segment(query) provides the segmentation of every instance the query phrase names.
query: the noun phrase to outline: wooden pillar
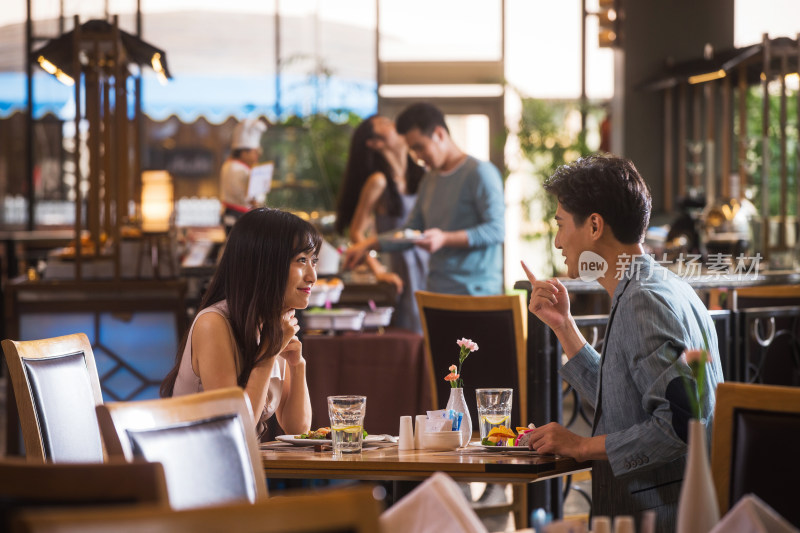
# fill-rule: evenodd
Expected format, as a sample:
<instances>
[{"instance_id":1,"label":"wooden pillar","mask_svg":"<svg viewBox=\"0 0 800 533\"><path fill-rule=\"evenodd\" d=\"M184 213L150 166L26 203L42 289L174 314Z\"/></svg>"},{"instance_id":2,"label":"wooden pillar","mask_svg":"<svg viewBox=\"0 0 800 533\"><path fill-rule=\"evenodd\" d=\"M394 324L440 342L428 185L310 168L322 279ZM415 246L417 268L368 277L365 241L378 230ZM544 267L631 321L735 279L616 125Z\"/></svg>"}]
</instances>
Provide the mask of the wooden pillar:
<instances>
[{"instance_id":1,"label":"wooden pillar","mask_svg":"<svg viewBox=\"0 0 800 533\"><path fill-rule=\"evenodd\" d=\"M744 193L749 184L748 168L747 161L748 134L747 119L747 104L749 89L746 77L746 67L743 65L738 68L738 120L739 126L738 149L738 172L739 176L738 191L739 198L744 198Z\"/></svg>"},{"instance_id":2,"label":"wooden pillar","mask_svg":"<svg viewBox=\"0 0 800 533\"><path fill-rule=\"evenodd\" d=\"M770 165L769 136L769 96L768 85L771 74L770 69L770 42L767 34L763 34L762 43L762 51L763 55L762 60L763 69L762 80L762 125L761 140L762 158L761 193L761 210L763 224L762 233L764 250L763 251L764 258L768 259L770 250L769 233L770 212L769 205L769 187Z\"/></svg>"},{"instance_id":3,"label":"wooden pillar","mask_svg":"<svg viewBox=\"0 0 800 533\"><path fill-rule=\"evenodd\" d=\"M74 151L75 177L75 219L74 223L75 233L75 280L79 282L82 278L81 220L82 218L81 167L80 155L81 151L80 127L81 119L81 65L78 52L80 48L81 36L79 17L75 14L74 18L72 70L75 76L74 92L75 104L75 144Z\"/></svg>"},{"instance_id":4,"label":"wooden pillar","mask_svg":"<svg viewBox=\"0 0 800 533\"><path fill-rule=\"evenodd\" d=\"M788 182L787 159L787 137L786 133L787 121L787 113L786 82L785 78L788 68L788 58L784 52L781 56L779 76L780 84L780 106L779 127L780 149L780 219L778 249L783 250L787 249L787 230Z\"/></svg>"},{"instance_id":5,"label":"wooden pillar","mask_svg":"<svg viewBox=\"0 0 800 533\"><path fill-rule=\"evenodd\" d=\"M796 147L796 160L797 160L795 176L795 182L796 188L795 193L796 209L795 240L796 246L800 246L800 143L798 143ZM800 76L800 32L796 36L797 45L796 54L797 75ZM800 131L800 89L797 92L797 109L796 126Z\"/></svg>"},{"instance_id":6,"label":"wooden pillar","mask_svg":"<svg viewBox=\"0 0 800 533\"><path fill-rule=\"evenodd\" d=\"M87 217L87 225L91 241L95 244L95 249L99 251L100 243L100 183L102 130L101 115L100 64L100 44L98 35L93 35L93 57L89 59L89 63L86 67L85 87L86 103L86 113L88 125L89 175L89 186L86 211Z\"/></svg>"},{"instance_id":7,"label":"wooden pillar","mask_svg":"<svg viewBox=\"0 0 800 533\"><path fill-rule=\"evenodd\" d=\"M687 88L686 84L679 85L678 100L678 197L682 199L686 197L687 179L687 159L686 155L687 149Z\"/></svg>"},{"instance_id":8,"label":"wooden pillar","mask_svg":"<svg viewBox=\"0 0 800 533\"><path fill-rule=\"evenodd\" d=\"M705 103L705 141L704 145L705 161L704 165L706 178L705 183L706 205L713 205L717 199L716 169L715 160L716 151L715 142L715 94L717 85L717 81L709 81L703 85L703 92Z\"/></svg>"},{"instance_id":9,"label":"wooden pillar","mask_svg":"<svg viewBox=\"0 0 800 533\"><path fill-rule=\"evenodd\" d=\"M126 165L122 163L127 152L127 146L120 140L124 140L123 133L124 127L120 127L120 117L126 118L127 112L127 103L123 96L126 90L127 72L121 57L118 15L114 15L113 23L113 42L112 46L113 62L108 72L113 76L114 100L113 115L108 117L108 125L114 124L113 135L109 134L109 144L114 147L109 158L109 166L112 170L106 177L107 186L106 191L109 220L113 216L113 233L109 234L113 240L113 250L114 280L121 280L121 259L120 255L121 239L121 226L123 222L124 204L121 202Z\"/></svg>"},{"instance_id":10,"label":"wooden pillar","mask_svg":"<svg viewBox=\"0 0 800 533\"><path fill-rule=\"evenodd\" d=\"M664 96L664 160L663 164L664 176L664 211L670 214L674 209L674 168L673 163L674 159L673 102L673 95L674 89L672 87L665 89Z\"/></svg>"},{"instance_id":11,"label":"wooden pillar","mask_svg":"<svg viewBox=\"0 0 800 533\"><path fill-rule=\"evenodd\" d=\"M731 117L732 111L731 107L732 91L730 79L727 75L722 81L721 118L721 159L720 168L721 184L720 195L722 199L726 200L731 198L731 157L732 153L731 149L732 129Z\"/></svg>"},{"instance_id":12,"label":"wooden pillar","mask_svg":"<svg viewBox=\"0 0 800 533\"><path fill-rule=\"evenodd\" d=\"M111 85L112 81L109 68L104 67L102 74L103 113L102 117L103 135L103 172L102 176L103 206L102 228L107 239L113 238L112 229L111 204L111 183L113 159L115 150L113 145L112 126ZM107 60L113 61L112 57Z\"/></svg>"},{"instance_id":13,"label":"wooden pillar","mask_svg":"<svg viewBox=\"0 0 800 533\"><path fill-rule=\"evenodd\" d=\"M692 136L693 140L692 145L692 187L699 188L701 184L702 164L701 156L703 144L701 128L702 110L702 88L696 85L693 88L692 130Z\"/></svg>"}]
</instances>

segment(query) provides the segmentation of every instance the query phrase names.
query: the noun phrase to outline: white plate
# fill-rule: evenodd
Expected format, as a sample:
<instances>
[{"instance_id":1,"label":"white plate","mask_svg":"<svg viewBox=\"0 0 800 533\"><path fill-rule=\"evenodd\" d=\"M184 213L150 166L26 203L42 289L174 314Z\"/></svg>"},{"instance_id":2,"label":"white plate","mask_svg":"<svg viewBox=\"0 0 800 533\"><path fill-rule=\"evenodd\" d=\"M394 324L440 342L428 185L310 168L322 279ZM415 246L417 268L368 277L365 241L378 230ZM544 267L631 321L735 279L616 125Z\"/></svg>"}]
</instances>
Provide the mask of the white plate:
<instances>
[{"instance_id":1,"label":"white plate","mask_svg":"<svg viewBox=\"0 0 800 533\"><path fill-rule=\"evenodd\" d=\"M470 442L469 445L471 447L475 447L494 452L503 452L536 454L537 452L528 448L527 446L490 446L484 445L479 442Z\"/></svg>"},{"instance_id":2,"label":"white plate","mask_svg":"<svg viewBox=\"0 0 800 533\"><path fill-rule=\"evenodd\" d=\"M280 435L276 436L276 440L293 444L299 446L309 446L328 445L332 445L332 439L304 439L298 438L294 435ZM369 442L383 440L383 436L379 435L368 435L362 442Z\"/></svg>"}]
</instances>

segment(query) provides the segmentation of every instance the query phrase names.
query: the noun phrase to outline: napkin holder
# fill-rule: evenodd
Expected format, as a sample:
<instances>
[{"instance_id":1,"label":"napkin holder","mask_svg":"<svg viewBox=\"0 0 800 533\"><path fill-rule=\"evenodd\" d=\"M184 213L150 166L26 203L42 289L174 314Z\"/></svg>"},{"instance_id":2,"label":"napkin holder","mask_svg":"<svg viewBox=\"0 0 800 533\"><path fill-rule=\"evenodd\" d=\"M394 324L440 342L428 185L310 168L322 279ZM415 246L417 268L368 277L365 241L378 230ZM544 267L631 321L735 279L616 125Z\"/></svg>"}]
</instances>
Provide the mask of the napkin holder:
<instances>
[{"instance_id":1,"label":"napkin holder","mask_svg":"<svg viewBox=\"0 0 800 533\"><path fill-rule=\"evenodd\" d=\"M424 449L445 451L446 450L454 450L462 446L462 433L459 431L443 431L429 432L425 431L422 436L422 444Z\"/></svg>"}]
</instances>

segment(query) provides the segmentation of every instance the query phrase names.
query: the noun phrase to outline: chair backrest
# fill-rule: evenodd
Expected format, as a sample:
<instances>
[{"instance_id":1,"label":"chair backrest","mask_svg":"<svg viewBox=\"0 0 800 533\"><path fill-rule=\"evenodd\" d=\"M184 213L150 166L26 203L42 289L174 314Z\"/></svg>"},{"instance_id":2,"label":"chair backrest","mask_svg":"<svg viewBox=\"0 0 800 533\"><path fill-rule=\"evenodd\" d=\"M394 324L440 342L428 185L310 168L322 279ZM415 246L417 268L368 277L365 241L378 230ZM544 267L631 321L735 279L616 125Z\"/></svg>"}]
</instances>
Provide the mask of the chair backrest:
<instances>
[{"instance_id":1,"label":"chair backrest","mask_svg":"<svg viewBox=\"0 0 800 533\"><path fill-rule=\"evenodd\" d=\"M478 422L475 389L485 387L509 387L514 389L512 409L512 418L517 425L527 424L527 322L525 318L525 297L521 294L490 296L467 296L440 294L417 290L416 297L423 328L429 379L434 403L433 408L444 408L448 398L450 385L443 379L450 364L457 364L459 349L455 342L464 337L471 339L479 345L479 350L469 357L463 367L465 389L464 393L473 419L473 428L478 428Z\"/></svg>"},{"instance_id":2,"label":"chair backrest","mask_svg":"<svg viewBox=\"0 0 800 533\"><path fill-rule=\"evenodd\" d=\"M75 462L104 461L104 454L94 407L103 402L98 374L91 346L85 334L79 333L60 337L26 341L2 340L2 346L6 359L17 405L27 456L32 460L58 462Z\"/></svg>"},{"instance_id":3,"label":"chair backrest","mask_svg":"<svg viewBox=\"0 0 800 533\"><path fill-rule=\"evenodd\" d=\"M379 516L381 505L373 496L373 486L364 485L355 487L276 497L254 504L232 504L178 511L172 511L156 508L99 509L94 511L57 511L24 514L21 518L22 530L29 533L98 533L103 532L192 533L206 531L230 531L240 533L330 533L334 532L373 533L379 531Z\"/></svg>"},{"instance_id":4,"label":"chair backrest","mask_svg":"<svg viewBox=\"0 0 800 533\"><path fill-rule=\"evenodd\" d=\"M796 526L800 526L800 508L797 497L797 481L800 477L800 463L796 458L800 445L800 388L726 382L718 385L712 437L712 470L721 513L725 512L747 493L754 493Z\"/></svg>"},{"instance_id":5,"label":"chair backrest","mask_svg":"<svg viewBox=\"0 0 800 533\"><path fill-rule=\"evenodd\" d=\"M23 460L5 459L0 461L0 531L8 531L15 516L26 509L41 512L41 508L70 508L87 506L145 504L168 506L167 494L163 468L160 464L140 461L133 463L122 461L103 463L35 463Z\"/></svg>"},{"instance_id":6,"label":"chair backrest","mask_svg":"<svg viewBox=\"0 0 800 533\"><path fill-rule=\"evenodd\" d=\"M267 496L267 492L250 403L244 391L236 387L170 398L130 402L111 402L97 406L98 420L109 457L123 457L129 460L139 457L152 462L160 462L164 466L170 503L173 509L191 508L240 501L253 502Z\"/></svg>"}]
</instances>

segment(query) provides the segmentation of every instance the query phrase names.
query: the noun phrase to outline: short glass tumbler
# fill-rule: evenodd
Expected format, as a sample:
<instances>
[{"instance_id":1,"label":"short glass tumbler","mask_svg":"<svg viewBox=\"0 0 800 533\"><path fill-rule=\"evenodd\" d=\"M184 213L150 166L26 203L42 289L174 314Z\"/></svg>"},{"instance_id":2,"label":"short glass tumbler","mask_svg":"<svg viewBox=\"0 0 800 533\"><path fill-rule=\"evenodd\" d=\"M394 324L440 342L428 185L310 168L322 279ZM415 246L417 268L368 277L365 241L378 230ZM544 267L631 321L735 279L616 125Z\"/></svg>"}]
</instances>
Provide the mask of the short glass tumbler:
<instances>
[{"instance_id":1,"label":"short glass tumbler","mask_svg":"<svg viewBox=\"0 0 800 533\"><path fill-rule=\"evenodd\" d=\"M511 416L513 389L509 388L483 388L481 389L476 389L476 396L479 420L480 438L484 439L493 428L501 426L511 429Z\"/></svg>"},{"instance_id":2,"label":"short glass tumbler","mask_svg":"<svg viewBox=\"0 0 800 533\"><path fill-rule=\"evenodd\" d=\"M360 453L362 448L363 425L366 407L366 396L328 396L328 406L331 428L333 451L335 455L355 453Z\"/></svg>"}]
</instances>

